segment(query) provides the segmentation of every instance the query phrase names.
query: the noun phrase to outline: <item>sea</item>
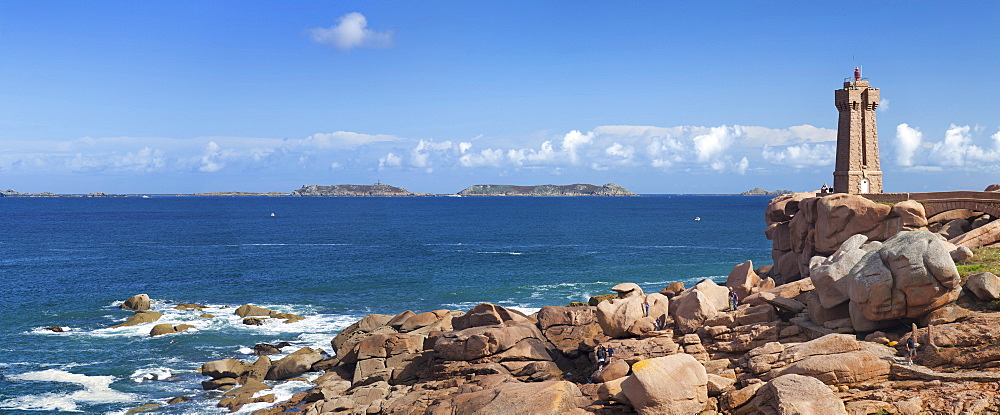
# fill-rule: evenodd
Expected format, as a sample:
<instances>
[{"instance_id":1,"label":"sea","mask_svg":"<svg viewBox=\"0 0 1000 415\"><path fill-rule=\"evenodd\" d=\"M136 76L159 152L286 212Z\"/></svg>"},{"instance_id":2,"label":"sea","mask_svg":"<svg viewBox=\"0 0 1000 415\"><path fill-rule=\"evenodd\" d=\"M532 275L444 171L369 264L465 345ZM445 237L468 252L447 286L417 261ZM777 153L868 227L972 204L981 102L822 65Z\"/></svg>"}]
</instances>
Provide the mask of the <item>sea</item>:
<instances>
[{"instance_id":1,"label":"sea","mask_svg":"<svg viewBox=\"0 0 1000 415\"><path fill-rule=\"evenodd\" d=\"M196 197L0 198L0 413L122 413L131 408L184 396L191 401L160 407L159 414L224 414L228 410L215 407L221 392L202 390L197 369L205 362L226 358L253 361L252 347L258 343L291 342L290 352L307 345L332 353L330 341L339 331L367 314L444 309L464 310L486 301L530 313L545 305L564 305L609 292L616 283L634 282L650 293L678 280L690 286L705 278L723 281L734 266L748 259L756 266L770 264L770 243L764 236L764 211L770 196L647 195L640 197L465 197L353 198ZM152 297L152 310L165 313L158 322L110 329L132 313L118 308L126 298L142 292ZM246 303L306 317L295 323L270 322L260 326L244 325L232 310ZM150 338L150 328L158 323L191 324L193 330ZM273 390L279 400L310 388L308 382L286 382ZM179 302L206 305L202 312L173 309ZM239 411L247 414L268 404L253 404Z\"/></svg>"}]
</instances>

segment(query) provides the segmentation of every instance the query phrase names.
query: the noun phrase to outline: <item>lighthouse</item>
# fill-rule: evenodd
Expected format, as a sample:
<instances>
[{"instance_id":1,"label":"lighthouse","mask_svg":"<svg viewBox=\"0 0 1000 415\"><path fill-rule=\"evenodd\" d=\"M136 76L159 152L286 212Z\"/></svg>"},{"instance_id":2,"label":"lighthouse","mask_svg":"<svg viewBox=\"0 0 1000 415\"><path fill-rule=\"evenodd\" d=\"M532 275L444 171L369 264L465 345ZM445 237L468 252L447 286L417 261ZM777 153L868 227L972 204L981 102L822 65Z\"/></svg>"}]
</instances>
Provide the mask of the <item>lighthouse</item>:
<instances>
[{"instance_id":1,"label":"lighthouse","mask_svg":"<svg viewBox=\"0 0 1000 415\"><path fill-rule=\"evenodd\" d=\"M839 193L862 194L883 193L882 174L880 167L877 131L875 111L879 103L879 89L871 87L867 78L862 78L860 68L856 67L853 76L844 80L843 88L835 91L835 105L839 112L836 159L834 175L834 191Z\"/></svg>"}]
</instances>

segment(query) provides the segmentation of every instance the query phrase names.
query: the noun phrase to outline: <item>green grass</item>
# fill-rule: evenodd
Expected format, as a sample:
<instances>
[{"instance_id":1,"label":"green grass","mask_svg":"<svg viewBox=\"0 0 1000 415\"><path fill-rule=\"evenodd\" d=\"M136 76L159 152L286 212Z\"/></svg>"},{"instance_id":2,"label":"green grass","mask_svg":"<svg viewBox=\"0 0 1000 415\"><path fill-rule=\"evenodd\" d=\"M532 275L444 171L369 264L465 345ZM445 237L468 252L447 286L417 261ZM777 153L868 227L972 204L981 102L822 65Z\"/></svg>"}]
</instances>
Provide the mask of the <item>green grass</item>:
<instances>
[{"instance_id":1,"label":"green grass","mask_svg":"<svg viewBox=\"0 0 1000 415\"><path fill-rule=\"evenodd\" d=\"M956 263L959 273L965 277L971 274L987 272L1000 276L1000 247L973 248L974 257L970 259Z\"/></svg>"}]
</instances>

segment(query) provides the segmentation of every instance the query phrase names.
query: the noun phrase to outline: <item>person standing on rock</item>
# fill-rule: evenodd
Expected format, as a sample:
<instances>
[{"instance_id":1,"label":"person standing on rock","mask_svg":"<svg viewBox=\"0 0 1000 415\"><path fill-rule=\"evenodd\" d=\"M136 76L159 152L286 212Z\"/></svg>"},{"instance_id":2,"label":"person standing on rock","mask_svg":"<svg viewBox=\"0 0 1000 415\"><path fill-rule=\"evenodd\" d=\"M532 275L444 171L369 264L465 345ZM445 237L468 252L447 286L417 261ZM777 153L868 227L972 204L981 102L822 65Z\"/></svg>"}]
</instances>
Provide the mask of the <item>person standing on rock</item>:
<instances>
[{"instance_id":1,"label":"person standing on rock","mask_svg":"<svg viewBox=\"0 0 1000 415\"><path fill-rule=\"evenodd\" d=\"M608 347L607 350L607 360L609 364L611 359L614 355L614 348L612 347Z\"/></svg>"},{"instance_id":2,"label":"person standing on rock","mask_svg":"<svg viewBox=\"0 0 1000 415\"><path fill-rule=\"evenodd\" d=\"M608 354L607 349L602 345L597 348L596 355L597 355L598 371L604 370L603 369L607 363Z\"/></svg>"},{"instance_id":3,"label":"person standing on rock","mask_svg":"<svg viewBox=\"0 0 1000 415\"><path fill-rule=\"evenodd\" d=\"M648 301L644 303L644 307L645 317L648 317L649 315L650 305Z\"/></svg>"},{"instance_id":4,"label":"person standing on rock","mask_svg":"<svg viewBox=\"0 0 1000 415\"><path fill-rule=\"evenodd\" d=\"M729 289L729 311L734 311L737 309L738 303L739 301L738 296L734 291L732 287L728 287Z\"/></svg>"},{"instance_id":5,"label":"person standing on rock","mask_svg":"<svg viewBox=\"0 0 1000 415\"><path fill-rule=\"evenodd\" d=\"M912 336L908 337L905 344L907 352L907 364L911 366L916 355L916 344L914 336L910 335Z\"/></svg>"}]
</instances>

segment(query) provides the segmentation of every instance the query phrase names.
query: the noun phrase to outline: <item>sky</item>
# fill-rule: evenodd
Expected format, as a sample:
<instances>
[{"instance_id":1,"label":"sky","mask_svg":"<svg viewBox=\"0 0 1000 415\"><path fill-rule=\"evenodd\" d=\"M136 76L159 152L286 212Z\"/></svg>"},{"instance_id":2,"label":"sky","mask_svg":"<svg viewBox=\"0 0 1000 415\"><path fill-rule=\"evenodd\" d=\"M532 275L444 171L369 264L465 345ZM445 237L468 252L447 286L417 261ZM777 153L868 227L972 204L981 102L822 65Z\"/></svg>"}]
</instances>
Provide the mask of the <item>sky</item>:
<instances>
[{"instance_id":1,"label":"sky","mask_svg":"<svg viewBox=\"0 0 1000 415\"><path fill-rule=\"evenodd\" d=\"M833 94L858 65L882 95L877 120L885 192L980 190L1000 179L1000 2L774 2L752 1L676 2L507 1L499 2L326 1L96 1L0 0L0 188L26 192L187 193L217 191L289 192L304 185L388 183L416 192L453 193L473 184L532 184L616 183L638 193L736 193L756 187L808 191L832 183L837 117Z\"/></svg>"}]
</instances>

